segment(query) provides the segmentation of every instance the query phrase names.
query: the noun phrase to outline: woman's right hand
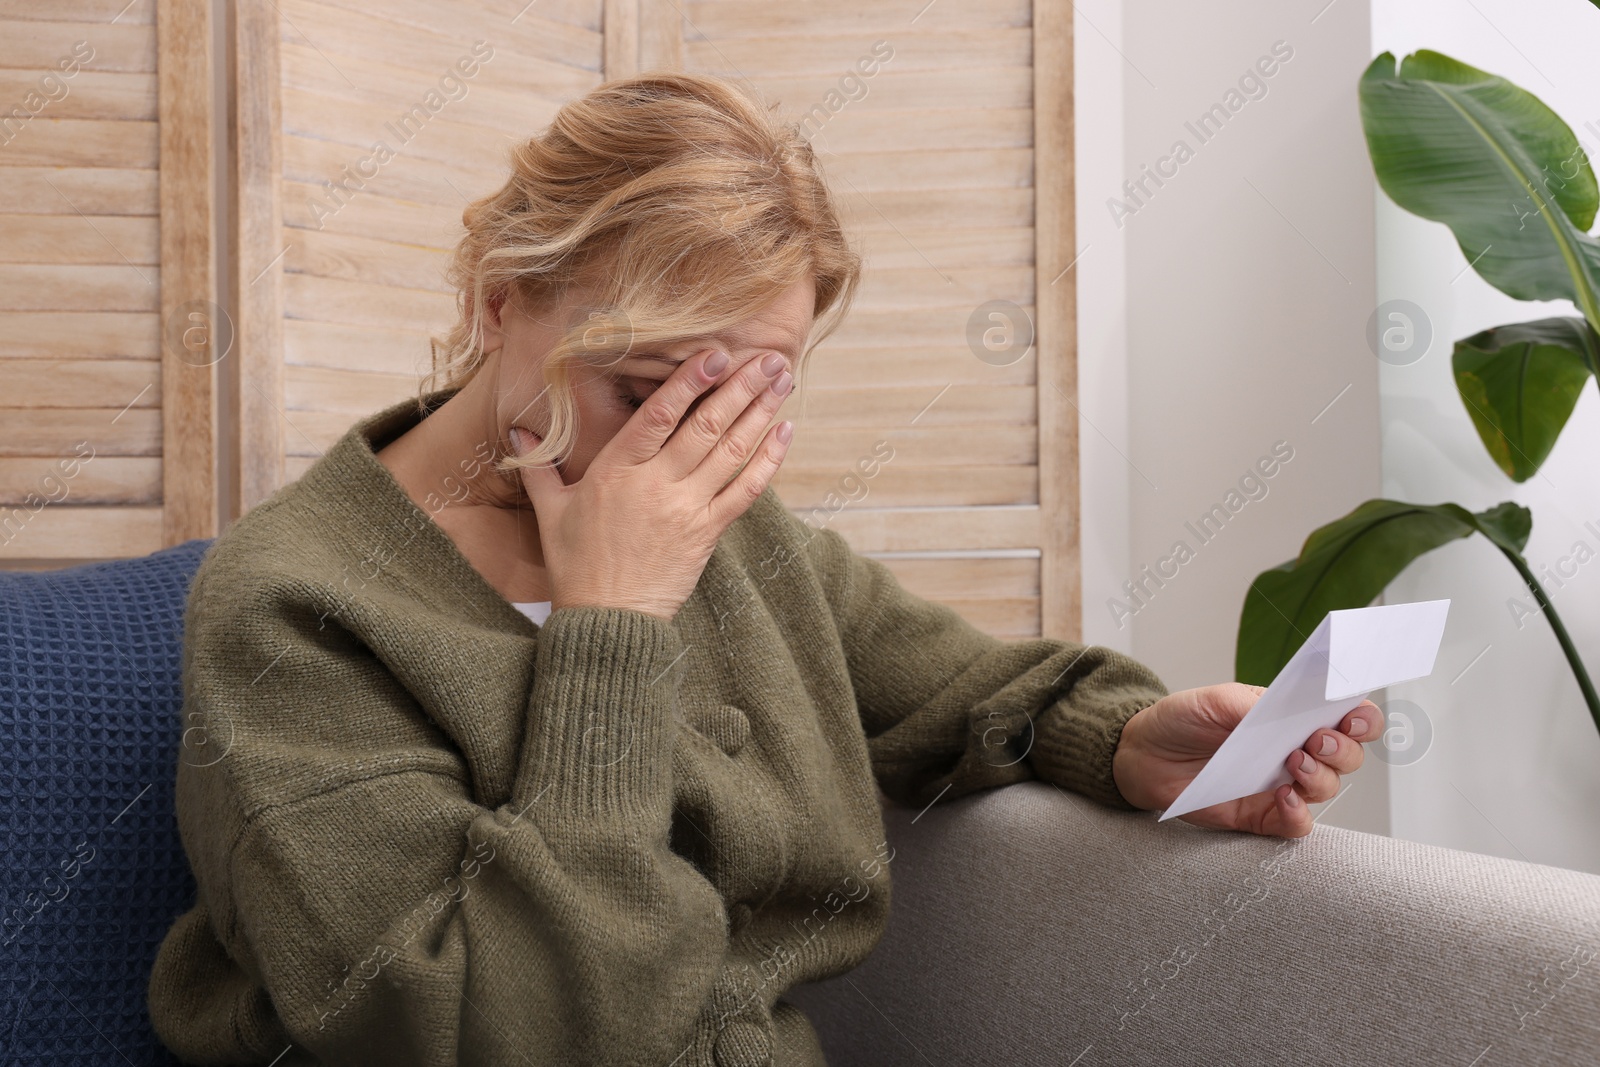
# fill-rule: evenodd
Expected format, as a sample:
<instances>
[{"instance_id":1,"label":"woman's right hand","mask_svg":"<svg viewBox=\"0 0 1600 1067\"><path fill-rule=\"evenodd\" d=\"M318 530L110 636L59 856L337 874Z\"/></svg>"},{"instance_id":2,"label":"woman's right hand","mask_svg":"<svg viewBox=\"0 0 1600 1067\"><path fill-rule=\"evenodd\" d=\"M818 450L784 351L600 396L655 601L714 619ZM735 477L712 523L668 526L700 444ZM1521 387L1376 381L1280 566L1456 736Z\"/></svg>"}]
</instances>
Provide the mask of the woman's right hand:
<instances>
[{"instance_id":1,"label":"woman's right hand","mask_svg":"<svg viewBox=\"0 0 1600 1067\"><path fill-rule=\"evenodd\" d=\"M683 362L599 452L578 481L568 486L552 464L521 470L524 487L534 508L550 584L552 612L568 606L606 606L640 611L671 620L692 593L721 534L764 492L787 452L793 425L784 420L763 437L762 431L793 384L780 353L770 352L749 360L721 386L710 387L726 366L726 355L706 350ZM529 430L512 427L513 446L526 453L539 438ZM685 411L707 390L711 391L686 419Z\"/></svg>"}]
</instances>

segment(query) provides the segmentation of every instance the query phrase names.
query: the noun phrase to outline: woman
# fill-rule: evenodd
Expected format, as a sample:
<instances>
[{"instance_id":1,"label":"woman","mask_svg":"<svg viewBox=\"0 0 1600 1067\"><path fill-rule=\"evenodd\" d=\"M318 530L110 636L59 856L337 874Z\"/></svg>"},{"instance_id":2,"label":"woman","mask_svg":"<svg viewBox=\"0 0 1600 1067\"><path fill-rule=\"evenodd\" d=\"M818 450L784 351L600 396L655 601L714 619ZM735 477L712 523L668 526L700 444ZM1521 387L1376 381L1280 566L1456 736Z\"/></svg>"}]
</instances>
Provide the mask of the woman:
<instances>
[{"instance_id":1,"label":"woman","mask_svg":"<svg viewBox=\"0 0 1600 1067\"><path fill-rule=\"evenodd\" d=\"M1172 694L1140 663L1107 648L1043 639L1004 643L901 588L884 565L854 553L837 533L796 520L768 485L791 441L789 422L768 427L807 351L836 325L853 298L860 271L805 141L725 81L662 73L608 84L563 108L547 133L518 147L506 186L470 207L452 267L462 313L435 366L441 387L359 422L298 481L243 517L210 550L192 586L186 623L185 708L191 739L177 773L178 816L200 895L165 938L151 978L150 1009L160 1037L189 1062L281 1064L823 1064L813 1031L784 990L858 966L884 931L892 864L875 792L918 806L1037 776L1119 807L1153 809L1172 801L1261 691L1233 683ZM1306 802L1331 798L1382 722L1369 702L1290 760L1293 785L1194 814L1192 822L1291 837L1310 831Z\"/></svg>"}]
</instances>

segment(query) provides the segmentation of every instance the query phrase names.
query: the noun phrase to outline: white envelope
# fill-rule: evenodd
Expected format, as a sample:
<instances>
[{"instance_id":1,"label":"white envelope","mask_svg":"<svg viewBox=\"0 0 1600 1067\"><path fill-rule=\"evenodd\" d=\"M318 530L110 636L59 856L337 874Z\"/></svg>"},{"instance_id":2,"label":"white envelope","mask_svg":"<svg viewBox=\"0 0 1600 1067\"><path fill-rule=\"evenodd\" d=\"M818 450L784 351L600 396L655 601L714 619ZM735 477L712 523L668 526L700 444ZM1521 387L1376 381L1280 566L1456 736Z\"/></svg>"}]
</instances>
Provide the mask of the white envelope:
<instances>
[{"instance_id":1,"label":"white envelope","mask_svg":"<svg viewBox=\"0 0 1600 1067\"><path fill-rule=\"evenodd\" d=\"M1442 639L1449 599L1330 611L1186 788L1160 816L1164 820L1230 800L1270 790L1293 780L1284 763L1319 728L1333 728L1369 693L1390 684L1430 675Z\"/></svg>"}]
</instances>

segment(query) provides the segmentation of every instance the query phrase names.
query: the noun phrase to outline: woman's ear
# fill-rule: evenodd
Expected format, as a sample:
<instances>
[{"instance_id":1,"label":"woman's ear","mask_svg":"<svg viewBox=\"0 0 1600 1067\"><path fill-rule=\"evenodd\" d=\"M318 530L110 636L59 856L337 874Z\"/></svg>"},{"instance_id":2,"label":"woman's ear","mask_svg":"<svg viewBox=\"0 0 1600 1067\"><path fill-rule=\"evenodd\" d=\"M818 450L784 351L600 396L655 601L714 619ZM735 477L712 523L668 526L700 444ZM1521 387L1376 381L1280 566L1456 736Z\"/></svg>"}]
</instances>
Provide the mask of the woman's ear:
<instances>
[{"instance_id":1,"label":"woman's ear","mask_svg":"<svg viewBox=\"0 0 1600 1067\"><path fill-rule=\"evenodd\" d=\"M482 318L482 326L483 338L482 351L486 354L499 350L504 345L505 335L501 319L502 311L505 306L504 294L494 294L485 299Z\"/></svg>"}]
</instances>

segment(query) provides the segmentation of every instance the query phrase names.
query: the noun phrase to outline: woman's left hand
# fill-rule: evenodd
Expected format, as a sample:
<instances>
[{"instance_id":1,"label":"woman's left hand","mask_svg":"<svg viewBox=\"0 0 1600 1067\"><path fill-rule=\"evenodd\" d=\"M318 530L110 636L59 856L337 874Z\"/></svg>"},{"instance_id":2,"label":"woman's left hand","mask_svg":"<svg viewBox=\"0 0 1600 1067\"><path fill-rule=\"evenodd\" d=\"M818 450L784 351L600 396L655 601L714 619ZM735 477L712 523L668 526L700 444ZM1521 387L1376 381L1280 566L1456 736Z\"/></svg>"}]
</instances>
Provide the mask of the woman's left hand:
<instances>
[{"instance_id":1,"label":"woman's left hand","mask_svg":"<svg viewBox=\"0 0 1600 1067\"><path fill-rule=\"evenodd\" d=\"M1141 809L1164 809L1172 803L1214 753L1263 692L1264 687L1232 682L1174 692L1136 713L1125 725L1113 761L1113 776L1118 789L1129 803ZM1318 729L1285 761L1293 782L1271 790L1197 810L1178 818L1200 826L1291 838L1309 835L1314 819L1306 804L1327 801L1338 794L1342 776L1360 768L1365 753L1361 743L1381 737L1384 725L1383 711L1366 699L1343 717L1335 730Z\"/></svg>"}]
</instances>

